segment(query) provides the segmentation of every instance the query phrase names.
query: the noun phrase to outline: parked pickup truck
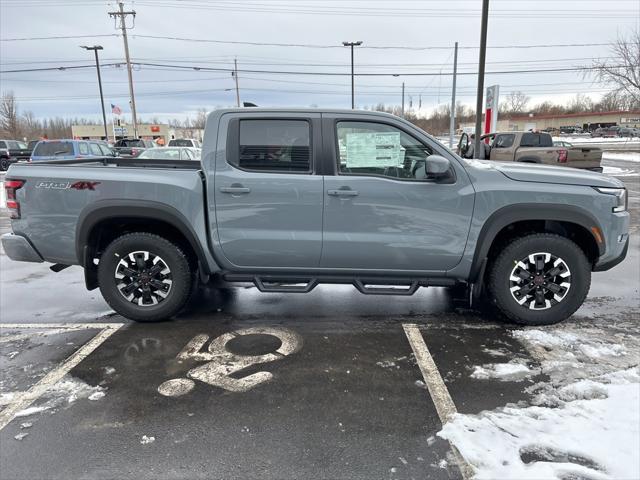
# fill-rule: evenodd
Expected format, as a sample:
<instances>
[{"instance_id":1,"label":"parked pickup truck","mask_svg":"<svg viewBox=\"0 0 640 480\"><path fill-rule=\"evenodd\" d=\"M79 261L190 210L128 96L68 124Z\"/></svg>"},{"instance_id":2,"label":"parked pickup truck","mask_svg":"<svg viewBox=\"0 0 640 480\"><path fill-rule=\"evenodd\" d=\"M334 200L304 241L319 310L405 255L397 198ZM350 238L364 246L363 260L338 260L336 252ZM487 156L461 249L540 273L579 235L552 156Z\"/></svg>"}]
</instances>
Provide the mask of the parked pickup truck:
<instances>
[{"instance_id":1,"label":"parked pickup truck","mask_svg":"<svg viewBox=\"0 0 640 480\"><path fill-rule=\"evenodd\" d=\"M602 156L602 150L595 147L580 146L562 147L554 146L551 134L544 132L502 132L483 135L482 140L488 139L489 144L485 149L489 150L489 156L484 158L496 161L534 163L550 165L564 166L602 172L601 162ZM469 138L466 134L462 134L457 151L464 157L468 156L472 151Z\"/></svg>"},{"instance_id":2,"label":"parked pickup truck","mask_svg":"<svg viewBox=\"0 0 640 480\"><path fill-rule=\"evenodd\" d=\"M52 263L55 272L69 265L83 265L87 289L99 287L106 301L121 315L139 321L155 321L173 316L184 306L196 284L217 276L229 282L253 282L261 292L309 292L319 283L351 283L363 294L412 295L420 286L469 287L470 298L487 298L513 321L525 324L549 324L563 320L579 309L589 290L592 272L609 269L624 259L628 246L627 192L619 180L591 172L540 165L463 160L426 133L404 120L384 113L346 110L285 110L252 108L220 110L208 115L201 162L110 158L11 165L4 184L13 233L1 236L6 254L13 260Z\"/></svg>"},{"instance_id":3,"label":"parked pickup truck","mask_svg":"<svg viewBox=\"0 0 640 480\"><path fill-rule=\"evenodd\" d=\"M32 152L24 142L13 140L0 140L0 171L6 171L12 163L20 161L29 161Z\"/></svg>"}]
</instances>

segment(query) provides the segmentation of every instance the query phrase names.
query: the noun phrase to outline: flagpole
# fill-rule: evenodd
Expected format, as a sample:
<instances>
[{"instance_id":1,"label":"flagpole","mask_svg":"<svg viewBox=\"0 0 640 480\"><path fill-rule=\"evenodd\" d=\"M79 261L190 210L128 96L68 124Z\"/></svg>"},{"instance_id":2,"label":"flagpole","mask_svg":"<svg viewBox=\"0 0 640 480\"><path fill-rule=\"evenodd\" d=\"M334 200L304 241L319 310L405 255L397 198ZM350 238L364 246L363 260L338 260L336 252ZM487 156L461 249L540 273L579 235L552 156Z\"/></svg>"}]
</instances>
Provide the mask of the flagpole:
<instances>
[{"instance_id":1,"label":"flagpole","mask_svg":"<svg viewBox=\"0 0 640 480\"><path fill-rule=\"evenodd\" d=\"M113 114L113 110L112 108L111 113L112 131L114 144L115 144L117 140L116 138L115 127L115 123Z\"/></svg>"}]
</instances>

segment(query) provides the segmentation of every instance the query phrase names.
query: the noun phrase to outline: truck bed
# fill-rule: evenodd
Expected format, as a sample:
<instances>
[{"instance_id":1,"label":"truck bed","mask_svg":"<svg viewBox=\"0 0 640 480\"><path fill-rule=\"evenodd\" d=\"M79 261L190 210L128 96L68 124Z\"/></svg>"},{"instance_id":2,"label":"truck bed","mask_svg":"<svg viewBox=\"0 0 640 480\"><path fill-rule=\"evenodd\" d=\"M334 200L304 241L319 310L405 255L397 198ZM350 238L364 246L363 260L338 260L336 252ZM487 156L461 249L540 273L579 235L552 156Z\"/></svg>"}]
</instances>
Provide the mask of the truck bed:
<instances>
[{"instance_id":1,"label":"truck bed","mask_svg":"<svg viewBox=\"0 0 640 480\"><path fill-rule=\"evenodd\" d=\"M206 244L206 231L203 196L203 176L200 171L200 163L193 161L167 161L109 158L100 159L52 161L13 164L6 179L24 180L24 184L16 193L20 208L21 218L12 221L13 231L28 238L46 262L68 264L81 264L82 260L75 246L76 236L84 221L92 216L103 215L111 209L120 213L129 211L134 213L137 207L148 206L180 216L187 224L192 226L196 235Z\"/></svg>"}]
</instances>

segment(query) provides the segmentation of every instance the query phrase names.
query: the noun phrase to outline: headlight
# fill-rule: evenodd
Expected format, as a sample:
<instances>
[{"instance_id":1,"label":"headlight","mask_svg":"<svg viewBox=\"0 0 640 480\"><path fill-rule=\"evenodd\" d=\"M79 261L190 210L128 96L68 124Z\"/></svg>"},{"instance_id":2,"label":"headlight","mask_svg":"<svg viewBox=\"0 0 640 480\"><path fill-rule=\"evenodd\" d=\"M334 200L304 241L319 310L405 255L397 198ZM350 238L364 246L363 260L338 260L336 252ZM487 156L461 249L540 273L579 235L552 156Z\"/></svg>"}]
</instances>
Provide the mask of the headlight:
<instances>
[{"instance_id":1,"label":"headlight","mask_svg":"<svg viewBox=\"0 0 640 480\"><path fill-rule=\"evenodd\" d=\"M616 197L617 203L615 207L613 207L613 212L623 212L627 210L628 203L628 199L627 192L626 188L604 188L596 187L596 190L603 194L612 195Z\"/></svg>"}]
</instances>

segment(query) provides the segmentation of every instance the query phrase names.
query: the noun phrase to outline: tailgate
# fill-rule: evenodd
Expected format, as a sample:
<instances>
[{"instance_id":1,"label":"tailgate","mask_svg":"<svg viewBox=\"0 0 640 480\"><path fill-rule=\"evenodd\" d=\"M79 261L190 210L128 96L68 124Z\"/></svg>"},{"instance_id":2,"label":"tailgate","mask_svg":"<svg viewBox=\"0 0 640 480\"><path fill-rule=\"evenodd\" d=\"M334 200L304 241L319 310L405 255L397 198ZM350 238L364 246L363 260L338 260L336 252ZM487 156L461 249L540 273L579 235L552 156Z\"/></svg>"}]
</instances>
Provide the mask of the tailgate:
<instances>
[{"instance_id":1,"label":"tailgate","mask_svg":"<svg viewBox=\"0 0 640 480\"><path fill-rule=\"evenodd\" d=\"M602 151L601 148L584 146L585 147L575 146L568 149L568 166L579 168L595 168L600 167L602 155Z\"/></svg>"}]
</instances>

